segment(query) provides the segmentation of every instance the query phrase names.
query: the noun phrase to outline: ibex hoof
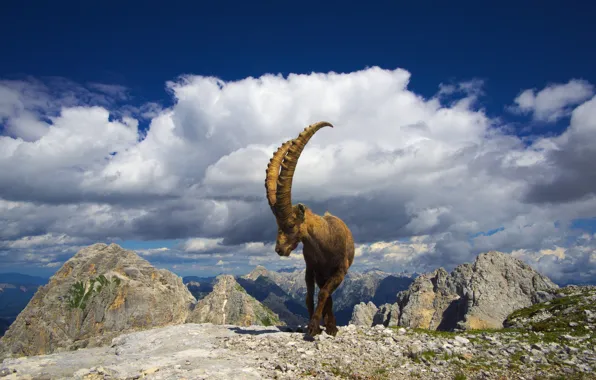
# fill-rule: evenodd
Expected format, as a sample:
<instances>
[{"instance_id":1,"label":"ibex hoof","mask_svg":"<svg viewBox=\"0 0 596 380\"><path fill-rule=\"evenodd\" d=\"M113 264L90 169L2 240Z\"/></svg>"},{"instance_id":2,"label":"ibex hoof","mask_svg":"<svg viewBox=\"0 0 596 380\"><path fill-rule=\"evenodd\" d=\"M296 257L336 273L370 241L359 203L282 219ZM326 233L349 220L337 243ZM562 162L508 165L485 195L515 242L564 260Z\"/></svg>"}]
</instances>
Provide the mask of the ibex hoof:
<instances>
[{"instance_id":1,"label":"ibex hoof","mask_svg":"<svg viewBox=\"0 0 596 380\"><path fill-rule=\"evenodd\" d=\"M319 325L318 321L311 320L308 326L308 327L307 331L309 335L314 337L314 336L319 334L323 331L322 330Z\"/></svg>"},{"instance_id":2,"label":"ibex hoof","mask_svg":"<svg viewBox=\"0 0 596 380\"><path fill-rule=\"evenodd\" d=\"M330 335L335 337L337 335L338 331L337 327L335 326L326 326L325 330L326 334Z\"/></svg>"}]
</instances>

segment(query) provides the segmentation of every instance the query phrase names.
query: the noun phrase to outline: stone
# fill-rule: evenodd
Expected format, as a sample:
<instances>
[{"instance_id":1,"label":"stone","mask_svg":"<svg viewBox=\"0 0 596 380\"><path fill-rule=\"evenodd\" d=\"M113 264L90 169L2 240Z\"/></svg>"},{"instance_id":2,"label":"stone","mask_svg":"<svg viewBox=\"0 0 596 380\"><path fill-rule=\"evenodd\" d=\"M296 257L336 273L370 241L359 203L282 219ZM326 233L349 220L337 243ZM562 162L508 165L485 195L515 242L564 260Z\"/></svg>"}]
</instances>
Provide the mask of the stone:
<instances>
[{"instance_id":1,"label":"stone","mask_svg":"<svg viewBox=\"0 0 596 380\"><path fill-rule=\"evenodd\" d=\"M354 307L351 320L350 320L349 324L360 326L367 326L369 327L373 325L373 319L378 309L373 303L369 301L368 303L361 302Z\"/></svg>"},{"instance_id":2,"label":"stone","mask_svg":"<svg viewBox=\"0 0 596 380\"><path fill-rule=\"evenodd\" d=\"M275 313L247 293L238 283L232 275L219 275L216 279L212 292L199 301L186 319L186 323L200 323L227 324L240 326L261 325L265 326L280 325L284 324Z\"/></svg>"},{"instance_id":3,"label":"stone","mask_svg":"<svg viewBox=\"0 0 596 380\"><path fill-rule=\"evenodd\" d=\"M532 305L545 298L545 293L551 294L559 287L524 262L505 253L493 251L478 255L473 264L461 264L450 273L441 268L416 278L407 290L399 293L397 302L400 311L399 326L437 330L502 328L505 320L509 314L518 309Z\"/></svg>"},{"instance_id":4,"label":"stone","mask_svg":"<svg viewBox=\"0 0 596 380\"><path fill-rule=\"evenodd\" d=\"M0 357L12 357L48 354L53 352L109 344L114 337L127 332L184 323L196 301L178 276L164 269L158 269L132 251L126 250L115 244L108 245L100 243L83 248L72 257L52 276L47 284L39 288L31 300L0 340ZM77 289L84 292L79 296L72 292Z\"/></svg>"}]
</instances>

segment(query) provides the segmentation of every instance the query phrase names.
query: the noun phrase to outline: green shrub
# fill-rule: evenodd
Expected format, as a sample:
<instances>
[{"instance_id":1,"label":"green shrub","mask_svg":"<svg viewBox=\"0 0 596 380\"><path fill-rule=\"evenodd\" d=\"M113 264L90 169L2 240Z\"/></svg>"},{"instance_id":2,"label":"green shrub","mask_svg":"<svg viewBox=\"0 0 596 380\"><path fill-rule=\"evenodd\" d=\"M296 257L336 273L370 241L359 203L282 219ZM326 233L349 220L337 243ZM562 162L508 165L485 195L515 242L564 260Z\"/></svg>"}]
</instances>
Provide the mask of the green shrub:
<instances>
[{"instance_id":1,"label":"green shrub","mask_svg":"<svg viewBox=\"0 0 596 380\"><path fill-rule=\"evenodd\" d=\"M79 281L75 282L70 288L66 297L67 304L71 309L78 308L82 310L85 309L90 298L95 294L99 294L103 289L107 289L111 291L115 290L120 285L121 281L118 277L114 276L110 281L103 274L97 277L89 279L86 283Z\"/></svg>"}]
</instances>

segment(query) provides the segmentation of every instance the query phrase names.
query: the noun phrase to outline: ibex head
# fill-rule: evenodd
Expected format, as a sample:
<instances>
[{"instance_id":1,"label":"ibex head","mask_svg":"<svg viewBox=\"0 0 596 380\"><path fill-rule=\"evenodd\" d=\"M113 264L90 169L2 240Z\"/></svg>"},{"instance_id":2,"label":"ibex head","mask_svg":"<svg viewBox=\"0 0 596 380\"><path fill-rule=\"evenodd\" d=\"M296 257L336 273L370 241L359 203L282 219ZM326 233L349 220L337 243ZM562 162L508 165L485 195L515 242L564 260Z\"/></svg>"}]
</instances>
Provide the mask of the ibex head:
<instances>
[{"instance_id":1,"label":"ibex head","mask_svg":"<svg viewBox=\"0 0 596 380\"><path fill-rule=\"evenodd\" d=\"M303 204L292 205L291 196L292 181L298 160L305 146L316 131L325 126L334 127L329 122L318 122L305 128L296 139L290 140L281 145L274 154L267 166L265 184L267 199L275 217L278 227L275 251L281 256L288 256L297 246L301 238L300 227L304 221L306 208Z\"/></svg>"}]
</instances>

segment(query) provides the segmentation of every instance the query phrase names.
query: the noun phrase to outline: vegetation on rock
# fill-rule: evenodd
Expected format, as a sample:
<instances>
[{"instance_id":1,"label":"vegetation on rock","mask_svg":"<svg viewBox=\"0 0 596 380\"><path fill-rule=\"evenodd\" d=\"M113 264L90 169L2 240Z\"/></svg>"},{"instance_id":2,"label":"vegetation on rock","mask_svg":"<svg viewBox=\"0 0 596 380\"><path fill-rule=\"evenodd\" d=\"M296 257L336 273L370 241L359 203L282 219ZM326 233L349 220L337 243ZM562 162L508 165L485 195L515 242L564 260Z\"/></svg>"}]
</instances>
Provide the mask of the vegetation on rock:
<instances>
[{"instance_id":1,"label":"vegetation on rock","mask_svg":"<svg viewBox=\"0 0 596 380\"><path fill-rule=\"evenodd\" d=\"M68 294L65 298L68 305L71 309L79 308L83 311L86 307L88 302L94 294L99 294L105 288L112 291L120 285L121 281L118 277L114 276L109 281L103 274L94 278L90 278L87 282L78 281L73 284L69 290Z\"/></svg>"},{"instance_id":2,"label":"vegetation on rock","mask_svg":"<svg viewBox=\"0 0 596 380\"><path fill-rule=\"evenodd\" d=\"M589 335L594 342L596 342L595 330L596 326L596 286L575 286L571 285L554 292L555 298L550 301L536 304L529 307L516 310L508 316L504 323L505 327L521 329L536 332L541 332L547 335L556 335L567 334L571 336L580 336Z\"/></svg>"}]
</instances>

